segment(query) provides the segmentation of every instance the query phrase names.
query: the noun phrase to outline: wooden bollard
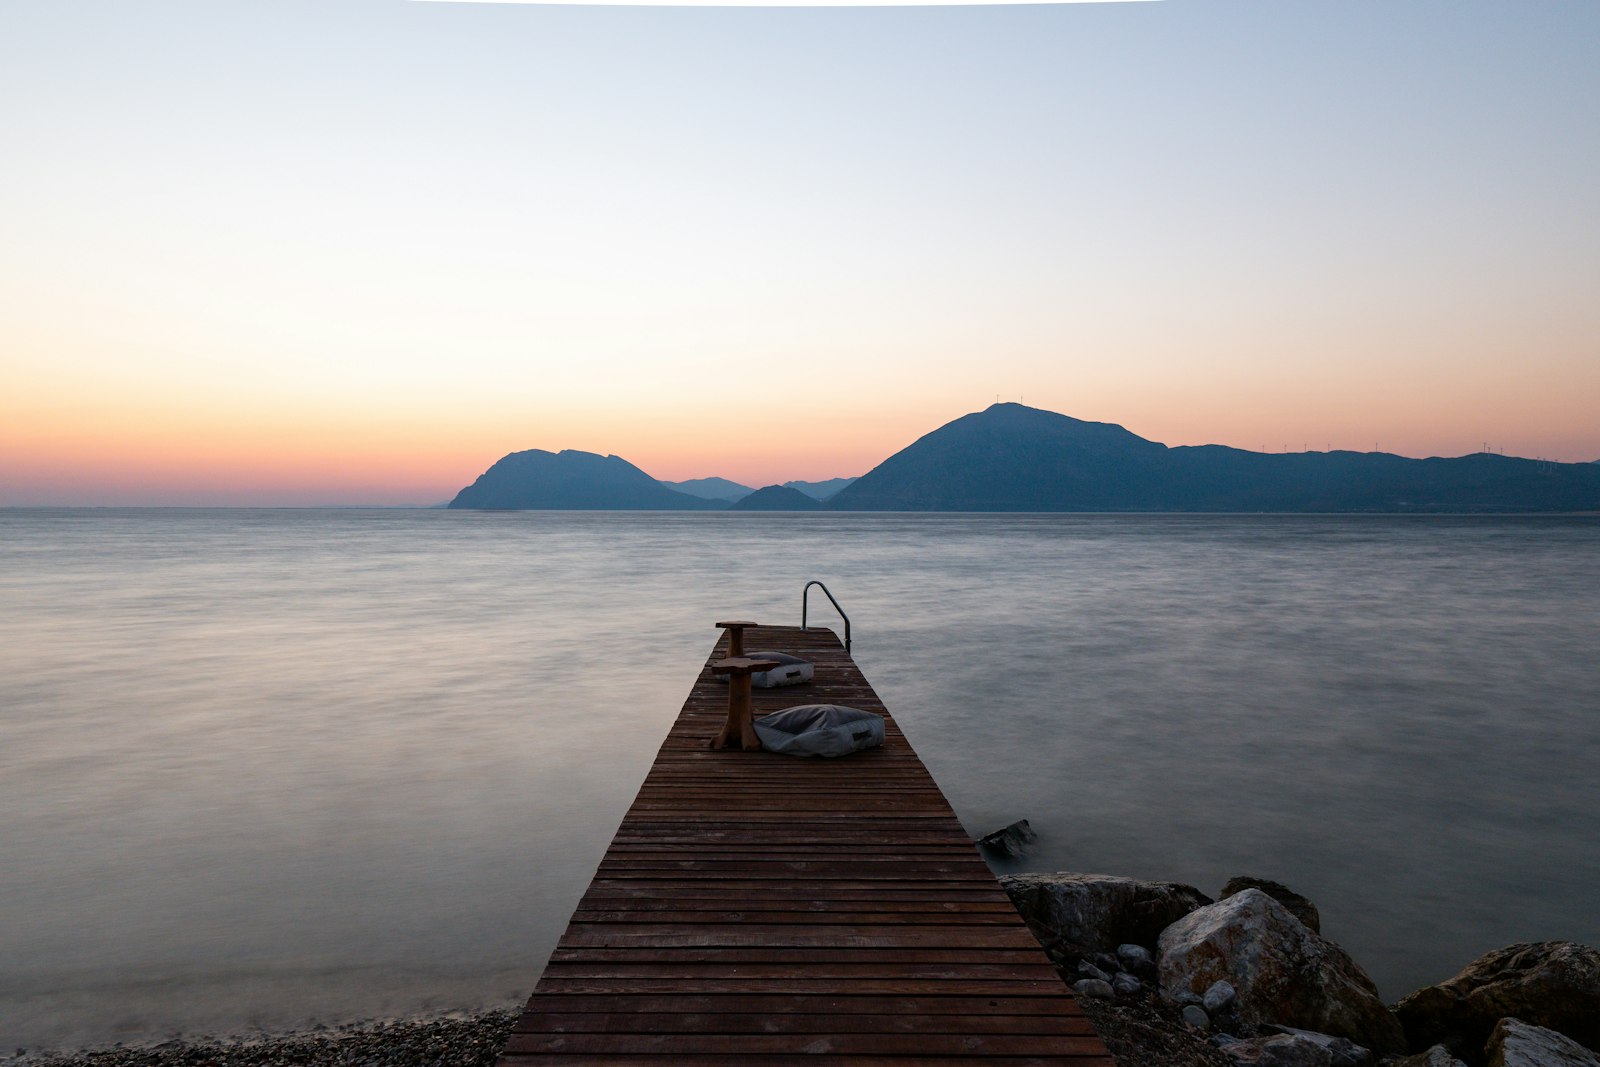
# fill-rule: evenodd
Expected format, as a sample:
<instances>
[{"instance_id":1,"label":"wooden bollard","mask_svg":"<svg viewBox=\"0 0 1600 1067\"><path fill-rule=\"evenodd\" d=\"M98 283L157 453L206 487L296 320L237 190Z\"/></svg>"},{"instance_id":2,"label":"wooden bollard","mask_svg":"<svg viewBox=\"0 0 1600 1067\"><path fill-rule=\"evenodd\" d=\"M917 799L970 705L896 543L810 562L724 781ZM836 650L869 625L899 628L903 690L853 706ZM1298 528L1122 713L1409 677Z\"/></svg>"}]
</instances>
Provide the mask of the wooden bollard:
<instances>
[{"instance_id":1,"label":"wooden bollard","mask_svg":"<svg viewBox=\"0 0 1600 1067\"><path fill-rule=\"evenodd\" d=\"M719 750L731 747L736 743L745 751L759 750L763 747L753 728L751 673L769 670L780 666L779 661L768 659L753 659L740 656L717 660L711 665L714 671L727 674L729 695L727 719L720 732L709 744L712 749Z\"/></svg>"},{"instance_id":2,"label":"wooden bollard","mask_svg":"<svg viewBox=\"0 0 1600 1067\"><path fill-rule=\"evenodd\" d=\"M713 624L727 631L729 640L728 658L744 657L743 631L748 628L757 628L760 624L750 621L726 621Z\"/></svg>"}]
</instances>

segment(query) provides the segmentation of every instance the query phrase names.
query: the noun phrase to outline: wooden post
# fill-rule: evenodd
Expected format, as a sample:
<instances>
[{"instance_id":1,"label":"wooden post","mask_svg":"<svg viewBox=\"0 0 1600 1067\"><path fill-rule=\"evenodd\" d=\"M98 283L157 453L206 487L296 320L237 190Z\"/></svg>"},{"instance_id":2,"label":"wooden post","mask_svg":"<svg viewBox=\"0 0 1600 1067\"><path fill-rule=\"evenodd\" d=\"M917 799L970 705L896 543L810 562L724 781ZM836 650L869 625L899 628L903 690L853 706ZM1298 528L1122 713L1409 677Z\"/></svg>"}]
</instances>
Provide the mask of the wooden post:
<instances>
[{"instance_id":1,"label":"wooden post","mask_svg":"<svg viewBox=\"0 0 1600 1067\"><path fill-rule=\"evenodd\" d=\"M759 624L751 621L726 621L713 624L727 631L729 640L728 658L739 658L744 656L743 631L747 628L757 628Z\"/></svg>"},{"instance_id":2,"label":"wooden post","mask_svg":"<svg viewBox=\"0 0 1600 1067\"><path fill-rule=\"evenodd\" d=\"M714 672L728 674L729 704L727 718L720 732L710 743L711 748L717 750L732 747L735 743L744 751L760 750L762 745L753 728L751 675L755 672L768 670L781 666L777 660L731 657L716 661L712 665Z\"/></svg>"}]
</instances>

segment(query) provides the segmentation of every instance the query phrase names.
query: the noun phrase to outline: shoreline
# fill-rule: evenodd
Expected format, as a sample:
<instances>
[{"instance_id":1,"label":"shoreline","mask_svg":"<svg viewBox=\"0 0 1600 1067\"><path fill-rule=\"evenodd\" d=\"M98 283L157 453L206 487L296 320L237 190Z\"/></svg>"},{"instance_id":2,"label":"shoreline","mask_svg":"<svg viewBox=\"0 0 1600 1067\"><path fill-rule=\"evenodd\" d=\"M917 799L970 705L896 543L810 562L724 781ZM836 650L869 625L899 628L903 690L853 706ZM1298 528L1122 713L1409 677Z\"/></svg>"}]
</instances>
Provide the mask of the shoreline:
<instances>
[{"instance_id":1,"label":"shoreline","mask_svg":"<svg viewBox=\"0 0 1600 1067\"><path fill-rule=\"evenodd\" d=\"M0 1054L0 1063L8 1067L260 1067L288 1064L304 1067L347 1067L354 1065L389 1067L491 1067L522 1008L517 1008L474 1011L457 1010L399 1019L364 1020L309 1029L278 1032L182 1035L158 1043L70 1049L13 1049Z\"/></svg>"},{"instance_id":2,"label":"shoreline","mask_svg":"<svg viewBox=\"0 0 1600 1067\"><path fill-rule=\"evenodd\" d=\"M72 1049L6 1050L0 1057L2 1067L282 1067L493 1067L521 1008L456 1011L402 1019L368 1020L282 1032L183 1035L156 1043ZM1233 1067L1232 1061L1181 1021L1178 1008L1150 995L1117 1002L1081 998L1086 1013L1114 1051L1119 1067Z\"/></svg>"}]
</instances>

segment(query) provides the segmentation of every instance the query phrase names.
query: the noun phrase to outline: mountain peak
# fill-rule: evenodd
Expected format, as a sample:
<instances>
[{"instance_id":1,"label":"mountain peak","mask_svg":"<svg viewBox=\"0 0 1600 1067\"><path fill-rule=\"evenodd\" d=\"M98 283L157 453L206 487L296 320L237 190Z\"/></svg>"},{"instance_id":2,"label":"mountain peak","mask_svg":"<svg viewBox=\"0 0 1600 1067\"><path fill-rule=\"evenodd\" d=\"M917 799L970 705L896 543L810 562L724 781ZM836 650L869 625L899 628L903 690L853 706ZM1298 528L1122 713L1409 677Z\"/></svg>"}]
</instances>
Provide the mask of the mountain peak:
<instances>
[{"instance_id":1,"label":"mountain peak","mask_svg":"<svg viewBox=\"0 0 1600 1067\"><path fill-rule=\"evenodd\" d=\"M657 510L683 510L715 507L713 503L669 489L623 458L570 449L557 453L536 449L506 454L450 502L449 507L503 510L540 509L605 510L624 509Z\"/></svg>"}]
</instances>

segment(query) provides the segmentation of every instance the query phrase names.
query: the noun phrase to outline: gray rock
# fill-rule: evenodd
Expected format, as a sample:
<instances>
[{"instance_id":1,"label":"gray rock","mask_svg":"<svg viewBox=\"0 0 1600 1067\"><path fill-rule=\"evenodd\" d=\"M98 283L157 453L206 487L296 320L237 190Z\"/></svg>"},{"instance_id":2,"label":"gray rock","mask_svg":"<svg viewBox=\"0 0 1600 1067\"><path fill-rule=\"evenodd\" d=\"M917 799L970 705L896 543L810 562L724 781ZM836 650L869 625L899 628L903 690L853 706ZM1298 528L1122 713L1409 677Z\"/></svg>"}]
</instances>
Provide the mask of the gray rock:
<instances>
[{"instance_id":1,"label":"gray rock","mask_svg":"<svg viewBox=\"0 0 1600 1067\"><path fill-rule=\"evenodd\" d=\"M1102 980L1087 978L1073 983L1072 988L1075 994L1079 996L1107 999L1113 997L1114 993L1110 984Z\"/></svg>"},{"instance_id":2,"label":"gray rock","mask_svg":"<svg viewBox=\"0 0 1600 1067\"><path fill-rule=\"evenodd\" d=\"M1154 981L1157 975L1156 961L1152 953L1142 946L1133 944L1118 945L1116 956L1119 962L1120 968L1142 979Z\"/></svg>"},{"instance_id":3,"label":"gray rock","mask_svg":"<svg viewBox=\"0 0 1600 1067\"><path fill-rule=\"evenodd\" d=\"M1025 857L1028 851L1028 846L1038 838L1027 821L1023 819L981 837L977 841L979 848L992 855L1012 859L1020 859Z\"/></svg>"},{"instance_id":4,"label":"gray rock","mask_svg":"<svg viewBox=\"0 0 1600 1067\"><path fill-rule=\"evenodd\" d=\"M1249 888L1260 889L1276 900L1313 932L1320 934L1320 915L1314 903L1281 883L1251 876L1239 876L1230 879L1223 887L1219 895L1218 900L1225 899Z\"/></svg>"},{"instance_id":5,"label":"gray rock","mask_svg":"<svg viewBox=\"0 0 1600 1067\"><path fill-rule=\"evenodd\" d=\"M1353 1042L1346 1038L1279 1025L1268 1025L1262 1029L1271 1033L1302 1037L1314 1041L1328 1049L1333 1058L1333 1067L1370 1067L1374 1059L1370 1050Z\"/></svg>"},{"instance_id":6,"label":"gray rock","mask_svg":"<svg viewBox=\"0 0 1600 1067\"><path fill-rule=\"evenodd\" d=\"M1425 1051L1402 1059L1389 1061L1387 1067L1467 1067L1464 1063L1451 1054L1444 1045L1435 1045Z\"/></svg>"},{"instance_id":7,"label":"gray rock","mask_svg":"<svg viewBox=\"0 0 1600 1067\"><path fill-rule=\"evenodd\" d=\"M1600 1067L1600 1055L1563 1034L1546 1028L1530 1025L1514 1018L1501 1019L1490 1036L1486 1049L1489 1067Z\"/></svg>"},{"instance_id":8,"label":"gray rock","mask_svg":"<svg viewBox=\"0 0 1600 1067\"><path fill-rule=\"evenodd\" d=\"M1111 981L1113 991L1120 995L1130 995L1140 991L1142 984L1139 978L1126 972L1118 972Z\"/></svg>"},{"instance_id":9,"label":"gray rock","mask_svg":"<svg viewBox=\"0 0 1600 1067\"><path fill-rule=\"evenodd\" d=\"M1210 1029L1210 1019L1206 1012L1198 1005L1191 1004L1184 1007L1181 1014L1183 1020L1186 1024L1204 1032Z\"/></svg>"},{"instance_id":10,"label":"gray rock","mask_svg":"<svg viewBox=\"0 0 1600 1067\"><path fill-rule=\"evenodd\" d=\"M1445 983L1420 989L1400 1001L1395 1010L1414 1049L1444 1043L1454 1055L1470 1063L1481 1062L1480 1052L1500 1019L1509 1016L1531 1025L1557 1031L1591 1049L1600 1048L1600 950L1568 941L1515 944L1484 954Z\"/></svg>"},{"instance_id":11,"label":"gray rock","mask_svg":"<svg viewBox=\"0 0 1600 1067\"><path fill-rule=\"evenodd\" d=\"M1237 991L1234 1012L1246 1024L1278 1023L1346 1038L1362 1046L1386 1053L1406 1053L1405 1035L1368 976L1340 947L1318 936L1261 889L1247 889L1229 898L1197 910L1172 924L1160 935L1158 956L1161 987L1168 1000L1176 1000L1180 992L1198 993L1225 979Z\"/></svg>"},{"instance_id":12,"label":"gray rock","mask_svg":"<svg viewBox=\"0 0 1600 1067\"><path fill-rule=\"evenodd\" d=\"M1077 972L1081 977L1110 983L1111 976L1086 960L1078 962Z\"/></svg>"},{"instance_id":13,"label":"gray rock","mask_svg":"<svg viewBox=\"0 0 1600 1067\"><path fill-rule=\"evenodd\" d=\"M1225 979L1219 979L1206 989L1202 996L1202 1006L1209 1014L1214 1016L1228 1009L1234 1002L1236 998L1236 992L1233 986Z\"/></svg>"},{"instance_id":14,"label":"gray rock","mask_svg":"<svg viewBox=\"0 0 1600 1067\"><path fill-rule=\"evenodd\" d=\"M1263 1045L1256 1061L1258 1067L1333 1067L1333 1055L1324 1046L1308 1038L1296 1035L1279 1035L1268 1039Z\"/></svg>"},{"instance_id":15,"label":"gray rock","mask_svg":"<svg viewBox=\"0 0 1600 1067\"><path fill-rule=\"evenodd\" d=\"M1219 1045L1237 1064L1270 1067L1333 1067L1332 1053L1312 1040L1292 1035L1269 1035L1244 1040L1234 1039Z\"/></svg>"},{"instance_id":16,"label":"gray rock","mask_svg":"<svg viewBox=\"0 0 1600 1067\"><path fill-rule=\"evenodd\" d=\"M1004 875L999 880L1034 935L1047 950L1061 958L1078 959L1099 952L1110 952L1125 943L1153 946L1163 929L1197 908L1212 903L1199 889L1178 883L1148 882L1110 875L1059 873Z\"/></svg>"},{"instance_id":17,"label":"gray rock","mask_svg":"<svg viewBox=\"0 0 1600 1067\"><path fill-rule=\"evenodd\" d=\"M1141 945L1131 943L1119 945L1116 950L1116 958L1125 965L1131 964L1146 963L1154 964L1155 960L1153 955L1148 949Z\"/></svg>"}]
</instances>

